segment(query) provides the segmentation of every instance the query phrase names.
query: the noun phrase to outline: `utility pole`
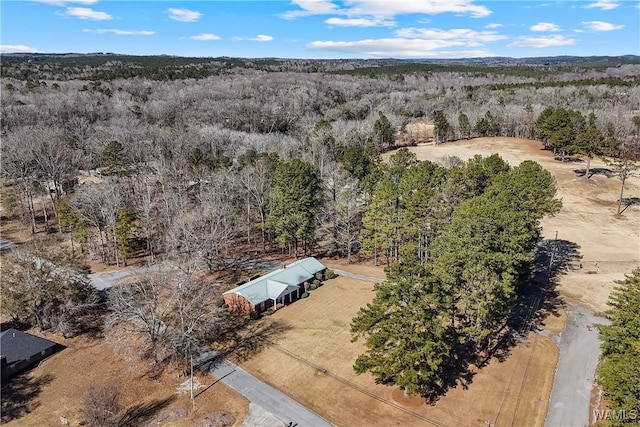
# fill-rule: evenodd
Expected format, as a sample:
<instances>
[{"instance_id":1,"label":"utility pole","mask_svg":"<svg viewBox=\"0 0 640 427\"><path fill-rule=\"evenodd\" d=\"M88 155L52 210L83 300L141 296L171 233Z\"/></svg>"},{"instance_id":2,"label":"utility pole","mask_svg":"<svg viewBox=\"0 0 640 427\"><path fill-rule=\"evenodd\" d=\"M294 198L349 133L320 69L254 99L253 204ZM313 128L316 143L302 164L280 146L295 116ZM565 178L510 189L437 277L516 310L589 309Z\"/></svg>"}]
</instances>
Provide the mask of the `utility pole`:
<instances>
[{"instance_id":1,"label":"utility pole","mask_svg":"<svg viewBox=\"0 0 640 427\"><path fill-rule=\"evenodd\" d=\"M190 353L190 378L191 376L190 385L190 398L192 402L192 405L194 405L194 392L193 373L193 357L191 351Z\"/></svg>"},{"instance_id":2,"label":"utility pole","mask_svg":"<svg viewBox=\"0 0 640 427\"><path fill-rule=\"evenodd\" d=\"M547 285L550 281L550 275L556 251L557 242L558 238L558 231L556 231L555 234L555 238L549 261L549 263L547 273Z\"/></svg>"}]
</instances>

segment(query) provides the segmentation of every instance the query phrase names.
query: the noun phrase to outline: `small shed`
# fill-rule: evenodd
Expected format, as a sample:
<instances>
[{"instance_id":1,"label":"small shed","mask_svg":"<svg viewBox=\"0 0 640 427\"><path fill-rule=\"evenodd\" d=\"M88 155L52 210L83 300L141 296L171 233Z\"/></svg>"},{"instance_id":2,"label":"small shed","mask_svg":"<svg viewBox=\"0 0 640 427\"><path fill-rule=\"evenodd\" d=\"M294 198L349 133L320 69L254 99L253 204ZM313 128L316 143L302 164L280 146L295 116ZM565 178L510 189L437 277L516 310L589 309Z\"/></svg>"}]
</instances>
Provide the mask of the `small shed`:
<instances>
[{"instance_id":1,"label":"small shed","mask_svg":"<svg viewBox=\"0 0 640 427\"><path fill-rule=\"evenodd\" d=\"M46 358L62 347L57 343L11 328L0 333L1 373L2 380L9 378L29 368L33 365Z\"/></svg>"},{"instance_id":2,"label":"small shed","mask_svg":"<svg viewBox=\"0 0 640 427\"><path fill-rule=\"evenodd\" d=\"M271 309L277 309L279 304L285 305L299 299L301 294L305 292L304 283L313 279L317 273L322 272L327 268L314 258L302 259L259 277L228 291L223 294L224 300L228 306L246 313L254 311L261 312Z\"/></svg>"}]
</instances>

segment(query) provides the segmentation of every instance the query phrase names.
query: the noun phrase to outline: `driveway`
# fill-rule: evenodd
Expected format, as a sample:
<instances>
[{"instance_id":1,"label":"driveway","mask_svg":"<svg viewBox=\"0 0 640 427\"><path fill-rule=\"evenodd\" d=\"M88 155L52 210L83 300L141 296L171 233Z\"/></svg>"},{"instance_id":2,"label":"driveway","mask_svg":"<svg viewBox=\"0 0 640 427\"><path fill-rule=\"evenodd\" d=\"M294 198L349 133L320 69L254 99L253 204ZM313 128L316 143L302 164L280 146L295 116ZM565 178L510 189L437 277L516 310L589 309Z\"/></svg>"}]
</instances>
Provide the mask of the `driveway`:
<instances>
[{"instance_id":1,"label":"driveway","mask_svg":"<svg viewBox=\"0 0 640 427\"><path fill-rule=\"evenodd\" d=\"M551 399L545 425L547 427L581 427L588 426L591 407L591 397L596 369L600 354L600 342L598 338L598 332L593 324L607 324L607 320L593 315L588 309L567 305L567 324L561 335L559 344L560 356L556 372Z\"/></svg>"},{"instance_id":2,"label":"driveway","mask_svg":"<svg viewBox=\"0 0 640 427\"><path fill-rule=\"evenodd\" d=\"M334 273L341 276L349 277L365 281L376 283L380 283L385 281L385 279L378 278L349 272L342 270L337 269L333 269Z\"/></svg>"},{"instance_id":3,"label":"driveway","mask_svg":"<svg viewBox=\"0 0 640 427\"><path fill-rule=\"evenodd\" d=\"M3 238L0 237L0 252L8 251L13 249L16 245L12 242Z\"/></svg>"},{"instance_id":4,"label":"driveway","mask_svg":"<svg viewBox=\"0 0 640 427\"><path fill-rule=\"evenodd\" d=\"M214 366L209 368L209 373L244 396L251 402L260 406L273 415L287 426L294 425L301 427L330 427L332 424L283 393L256 378L228 360L224 359L216 361ZM208 354L203 359L210 358L214 355Z\"/></svg>"},{"instance_id":5,"label":"driveway","mask_svg":"<svg viewBox=\"0 0 640 427\"><path fill-rule=\"evenodd\" d=\"M215 365L208 368L210 374L246 397L249 401L258 405L275 416L287 426L291 423L303 427L328 427L333 425L283 393L263 382L227 360L222 358L217 358L212 352L201 356L201 360L207 360L216 359ZM135 268L113 272L99 273L89 275L92 285L99 290L107 289L113 286L121 279L135 275L159 269L159 264L149 267Z\"/></svg>"},{"instance_id":6,"label":"driveway","mask_svg":"<svg viewBox=\"0 0 640 427\"><path fill-rule=\"evenodd\" d=\"M117 284L122 279L136 275L139 275L153 271L157 271L161 269L161 264L155 264L149 267L139 267L126 269L117 271L89 274L88 276L93 286L98 290L105 290Z\"/></svg>"}]
</instances>

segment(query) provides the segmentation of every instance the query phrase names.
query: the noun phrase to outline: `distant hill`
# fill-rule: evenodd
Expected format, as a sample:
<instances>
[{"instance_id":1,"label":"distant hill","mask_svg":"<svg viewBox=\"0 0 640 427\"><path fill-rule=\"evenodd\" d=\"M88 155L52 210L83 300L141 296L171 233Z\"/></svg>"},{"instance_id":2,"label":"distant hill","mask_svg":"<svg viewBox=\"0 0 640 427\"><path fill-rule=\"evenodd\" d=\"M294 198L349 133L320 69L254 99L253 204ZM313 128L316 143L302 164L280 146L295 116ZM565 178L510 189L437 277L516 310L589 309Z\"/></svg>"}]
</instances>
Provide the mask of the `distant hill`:
<instances>
[{"instance_id":1,"label":"distant hill","mask_svg":"<svg viewBox=\"0 0 640 427\"><path fill-rule=\"evenodd\" d=\"M152 55L140 56L98 52L94 53L13 53L0 56L1 76L30 81L67 79L110 80L121 78L142 77L157 80L196 79L230 73L240 69L252 69L270 72L342 73L374 77L385 76L397 79L409 74L425 74L437 72L490 73L522 77L545 78L564 71L578 72L589 69L602 71L607 68L631 64L640 64L640 56L634 55L612 56L592 56L586 57L568 56L520 58L498 57L445 59L396 59L392 58L370 59L301 59L267 58L203 57L186 57L167 55Z\"/></svg>"}]
</instances>

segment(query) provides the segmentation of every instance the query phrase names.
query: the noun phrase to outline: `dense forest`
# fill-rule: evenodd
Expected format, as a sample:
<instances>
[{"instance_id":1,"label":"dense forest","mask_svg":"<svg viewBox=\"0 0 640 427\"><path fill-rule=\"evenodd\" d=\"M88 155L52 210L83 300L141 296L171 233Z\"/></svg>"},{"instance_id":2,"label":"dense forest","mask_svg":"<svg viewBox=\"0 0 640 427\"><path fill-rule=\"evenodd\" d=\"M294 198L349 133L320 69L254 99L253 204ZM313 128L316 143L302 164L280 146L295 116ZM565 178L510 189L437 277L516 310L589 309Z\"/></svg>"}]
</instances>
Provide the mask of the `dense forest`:
<instances>
[{"instance_id":1,"label":"dense forest","mask_svg":"<svg viewBox=\"0 0 640 427\"><path fill-rule=\"evenodd\" d=\"M141 281L132 291L118 290L111 302L112 323L131 320L121 302L149 295L162 302L171 294L181 306L163 307L162 325L179 325L170 315L193 303L203 319L219 319L220 313L200 304L213 295L199 293L197 273L223 271L235 258L276 252L295 257L310 253L351 257L360 253L388 266L388 281L378 286L376 300L353 320L352 332L366 337L369 352L358 359L355 368L422 394L445 391L452 366L470 363L491 344L507 320L520 287L529 275L540 236L539 219L560 209L551 175L531 161L512 168L498 156L443 160L439 163L419 162L406 150L400 150L383 164L382 152L425 140L409 131L411 124L433 125L433 143L484 136L537 138L562 161L569 156L608 156L623 182L636 163L640 138L640 61L637 57L544 59L537 61L495 59L486 61L429 63L388 60L303 60L154 57L97 55L6 55L1 58L2 199L4 216L19 218L32 233L55 233L68 239L77 255L124 267L132 258L146 257L150 264L165 260L180 265L180 276ZM14 277L25 278L3 287L3 306L15 319L72 333L71 315L94 303L84 281L68 286L73 272L22 255L13 260ZM182 363L196 344L213 339L198 325L201 335L178 331L169 342ZM48 280L59 283L59 299L27 297ZM386 336L388 331L408 328L426 333ZM156 350L160 331L151 328L145 333ZM397 300L399 288L408 300Z\"/></svg>"}]
</instances>

